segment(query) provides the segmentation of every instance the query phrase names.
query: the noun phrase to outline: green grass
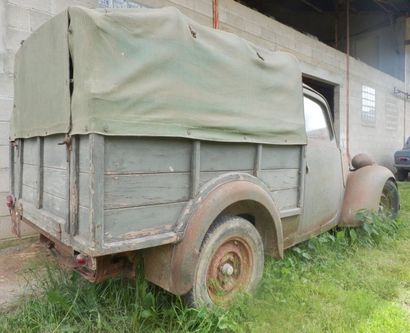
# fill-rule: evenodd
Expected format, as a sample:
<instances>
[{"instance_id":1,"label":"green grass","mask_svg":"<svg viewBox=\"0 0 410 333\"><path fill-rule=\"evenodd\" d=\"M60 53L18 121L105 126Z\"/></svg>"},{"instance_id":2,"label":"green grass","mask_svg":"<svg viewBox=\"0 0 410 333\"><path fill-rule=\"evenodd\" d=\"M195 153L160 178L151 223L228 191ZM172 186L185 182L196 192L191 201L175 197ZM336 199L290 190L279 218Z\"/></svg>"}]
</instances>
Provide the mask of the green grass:
<instances>
[{"instance_id":1,"label":"green grass","mask_svg":"<svg viewBox=\"0 0 410 333\"><path fill-rule=\"evenodd\" d=\"M410 221L410 183L402 183L400 187L402 211L397 225L372 215L363 215L363 218L373 219L377 222L358 229L337 230L324 234L287 251L283 261L267 259L263 282L255 297L242 295L228 309L186 309L180 299L149 285L140 279L135 283L118 280L112 280L96 286L88 283L75 274L49 267L45 277L35 277L35 269L28 276L37 295L22 301L14 311L0 315L0 332L199 332L338 332L410 332Z\"/></svg>"}]
</instances>

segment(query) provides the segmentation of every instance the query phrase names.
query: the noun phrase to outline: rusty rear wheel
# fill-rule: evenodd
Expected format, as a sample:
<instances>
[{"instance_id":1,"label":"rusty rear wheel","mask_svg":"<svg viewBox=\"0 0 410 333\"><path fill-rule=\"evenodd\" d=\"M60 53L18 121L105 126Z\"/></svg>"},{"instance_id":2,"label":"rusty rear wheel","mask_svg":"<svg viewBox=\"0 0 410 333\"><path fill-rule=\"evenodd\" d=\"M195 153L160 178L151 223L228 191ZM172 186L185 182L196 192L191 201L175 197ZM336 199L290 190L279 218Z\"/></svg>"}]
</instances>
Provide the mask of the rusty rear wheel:
<instances>
[{"instance_id":1,"label":"rusty rear wheel","mask_svg":"<svg viewBox=\"0 0 410 333\"><path fill-rule=\"evenodd\" d=\"M223 304L228 302L239 292L253 292L262 278L264 259L263 244L260 235L253 225L248 221L240 217L234 216L224 216L216 221L207 233L203 242L200 255L193 288L187 295L188 304L195 306L204 305L210 306L214 304Z\"/></svg>"}]
</instances>

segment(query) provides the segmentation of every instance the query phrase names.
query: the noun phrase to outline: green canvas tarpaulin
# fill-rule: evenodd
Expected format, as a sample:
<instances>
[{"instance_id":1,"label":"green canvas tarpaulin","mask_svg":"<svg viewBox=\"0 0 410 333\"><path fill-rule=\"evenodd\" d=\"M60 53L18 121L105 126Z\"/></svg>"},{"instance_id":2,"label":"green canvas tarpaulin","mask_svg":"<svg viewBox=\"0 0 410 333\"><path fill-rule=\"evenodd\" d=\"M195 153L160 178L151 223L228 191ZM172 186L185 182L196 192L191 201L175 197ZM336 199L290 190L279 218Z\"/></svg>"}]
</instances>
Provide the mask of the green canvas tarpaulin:
<instances>
[{"instance_id":1,"label":"green canvas tarpaulin","mask_svg":"<svg viewBox=\"0 0 410 333\"><path fill-rule=\"evenodd\" d=\"M306 144L303 111L301 73L297 62L294 57L285 53L263 51L233 34L205 27L184 16L176 8L117 10L94 10L77 7L71 7L45 24L24 42L16 57L15 108L12 116L11 139L62 133L76 134L99 133L105 135L138 136L167 136L219 141L268 143L273 144ZM72 79L70 88L70 70Z\"/></svg>"}]
</instances>

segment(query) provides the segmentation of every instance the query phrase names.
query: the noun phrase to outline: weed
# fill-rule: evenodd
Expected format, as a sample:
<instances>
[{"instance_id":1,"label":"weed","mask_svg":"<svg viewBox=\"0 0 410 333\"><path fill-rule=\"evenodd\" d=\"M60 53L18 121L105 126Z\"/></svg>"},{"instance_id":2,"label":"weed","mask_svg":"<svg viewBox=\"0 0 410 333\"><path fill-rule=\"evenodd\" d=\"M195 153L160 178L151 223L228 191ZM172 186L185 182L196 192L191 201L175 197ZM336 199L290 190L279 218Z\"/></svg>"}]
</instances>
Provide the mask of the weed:
<instances>
[{"instance_id":1,"label":"weed","mask_svg":"<svg viewBox=\"0 0 410 333\"><path fill-rule=\"evenodd\" d=\"M17 309L0 317L0 332L171 332L410 332L408 288L410 284L410 232L408 220L410 216L410 184L401 184L402 211L400 219L396 222L370 212L360 212L359 216L364 223L362 227L353 229L341 228L323 234L286 251L284 260L267 259L262 284L255 297L240 295L229 308L197 309L186 308L180 298L171 295L149 284L139 275L136 282L114 279L98 285L92 285L73 272L68 272L52 266L47 267L45 275L39 276L36 270L31 270L27 277L34 296L22 300Z\"/></svg>"}]
</instances>

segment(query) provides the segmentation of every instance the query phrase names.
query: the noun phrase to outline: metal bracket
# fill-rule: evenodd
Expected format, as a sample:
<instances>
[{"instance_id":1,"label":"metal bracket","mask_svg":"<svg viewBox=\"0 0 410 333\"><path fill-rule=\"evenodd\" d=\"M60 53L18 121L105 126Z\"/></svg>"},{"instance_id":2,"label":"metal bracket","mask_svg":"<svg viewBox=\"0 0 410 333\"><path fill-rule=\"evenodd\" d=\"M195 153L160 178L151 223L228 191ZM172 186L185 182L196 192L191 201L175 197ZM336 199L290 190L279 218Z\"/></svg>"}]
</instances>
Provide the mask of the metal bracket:
<instances>
[{"instance_id":1,"label":"metal bracket","mask_svg":"<svg viewBox=\"0 0 410 333\"><path fill-rule=\"evenodd\" d=\"M409 98L410 100L410 93L408 93L399 89L395 87L394 86L393 94L398 97L402 97L408 100Z\"/></svg>"}]
</instances>

